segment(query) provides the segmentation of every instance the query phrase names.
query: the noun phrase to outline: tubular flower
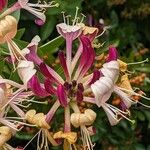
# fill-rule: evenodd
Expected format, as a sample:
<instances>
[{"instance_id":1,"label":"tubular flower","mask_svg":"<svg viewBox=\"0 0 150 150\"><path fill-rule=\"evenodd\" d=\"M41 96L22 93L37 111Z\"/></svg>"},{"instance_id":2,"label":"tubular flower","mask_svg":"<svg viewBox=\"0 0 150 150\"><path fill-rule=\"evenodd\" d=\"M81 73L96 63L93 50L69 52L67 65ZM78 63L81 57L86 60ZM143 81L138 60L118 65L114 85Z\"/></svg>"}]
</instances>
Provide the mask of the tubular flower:
<instances>
[{"instance_id":1,"label":"tubular flower","mask_svg":"<svg viewBox=\"0 0 150 150\"><path fill-rule=\"evenodd\" d=\"M57 7L59 6L59 4L54 2L54 1L47 3L46 2L42 3L39 0L38 3L35 4L29 3L29 0L18 0L18 2L17 2L11 7L1 14L0 17L1 18L5 17L5 16L10 14L14 12L15 11L22 9L24 9L28 11L34 15L39 19L34 21L39 25L43 25L45 23L46 19L46 17L44 13L46 8Z\"/></svg>"},{"instance_id":2,"label":"tubular flower","mask_svg":"<svg viewBox=\"0 0 150 150\"><path fill-rule=\"evenodd\" d=\"M115 48L111 47L109 51L109 56L107 59L107 61L100 70L100 71L102 74L102 76L95 82L91 85L91 88L95 96L95 101L98 106L103 108L107 115L111 125L115 125L122 119L120 118L124 118L134 123L134 121L129 119L127 116L131 115L130 114L128 110L131 106L133 104L139 103L144 106L148 107L150 107L140 102L138 102L132 99L131 97L134 95L136 95L142 97L146 99L150 99L146 97L135 92L134 91L131 86L127 75L126 74L121 77L121 80L119 85L116 84L117 81L119 76L119 71L126 71L127 69L126 65L120 61L117 61L117 54ZM121 98L122 102L120 107L124 107L120 109L119 109L107 103L108 100L112 94L113 91L115 93Z\"/></svg>"},{"instance_id":3,"label":"tubular flower","mask_svg":"<svg viewBox=\"0 0 150 150\"><path fill-rule=\"evenodd\" d=\"M72 52L72 44L74 40L80 36L82 32L82 28L80 24L78 23L78 19L79 19L77 15L78 15L78 8L79 10L78 6L76 9L76 13L74 18L73 21L72 25L69 25L69 18L67 18L67 21L64 15L64 14L63 12L64 23L61 23L56 26L58 33L66 39L66 63L69 75L70 77L71 75L71 68Z\"/></svg>"}]
</instances>

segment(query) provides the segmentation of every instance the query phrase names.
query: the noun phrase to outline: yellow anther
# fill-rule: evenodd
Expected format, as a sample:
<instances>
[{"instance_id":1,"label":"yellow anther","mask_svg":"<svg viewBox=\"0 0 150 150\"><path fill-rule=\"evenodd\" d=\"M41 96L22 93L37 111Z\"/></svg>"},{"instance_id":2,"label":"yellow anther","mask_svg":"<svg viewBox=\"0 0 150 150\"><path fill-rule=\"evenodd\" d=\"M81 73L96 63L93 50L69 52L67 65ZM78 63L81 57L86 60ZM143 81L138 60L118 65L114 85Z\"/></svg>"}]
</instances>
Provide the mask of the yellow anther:
<instances>
[{"instance_id":1,"label":"yellow anther","mask_svg":"<svg viewBox=\"0 0 150 150\"><path fill-rule=\"evenodd\" d=\"M11 39L16 35L17 31L17 20L12 16L9 15L7 16L3 19L0 21L0 43L4 43L8 40Z\"/></svg>"},{"instance_id":2,"label":"yellow anther","mask_svg":"<svg viewBox=\"0 0 150 150\"><path fill-rule=\"evenodd\" d=\"M77 133L73 132L69 132L63 133L62 131L58 131L60 132L55 133L53 137L55 138L53 139L58 139L63 138L67 140L70 144L74 144L76 142L77 138Z\"/></svg>"},{"instance_id":3,"label":"yellow anther","mask_svg":"<svg viewBox=\"0 0 150 150\"><path fill-rule=\"evenodd\" d=\"M42 113L37 113L37 115L35 110L30 110L26 113L25 117L28 122L37 126L38 127L46 129L50 129L50 127L48 123L47 123L45 119L45 115Z\"/></svg>"}]
</instances>

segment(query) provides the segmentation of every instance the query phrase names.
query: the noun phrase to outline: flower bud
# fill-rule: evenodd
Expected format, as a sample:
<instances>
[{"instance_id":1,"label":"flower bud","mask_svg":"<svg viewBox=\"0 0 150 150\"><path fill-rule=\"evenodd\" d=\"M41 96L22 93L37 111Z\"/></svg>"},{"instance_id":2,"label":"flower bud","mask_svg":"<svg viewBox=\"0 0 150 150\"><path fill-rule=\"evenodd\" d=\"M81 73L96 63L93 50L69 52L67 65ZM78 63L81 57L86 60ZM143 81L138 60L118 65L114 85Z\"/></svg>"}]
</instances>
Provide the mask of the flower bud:
<instances>
[{"instance_id":1,"label":"flower bud","mask_svg":"<svg viewBox=\"0 0 150 150\"><path fill-rule=\"evenodd\" d=\"M4 43L8 40L11 39L16 35L17 31L17 20L12 16L9 15L7 16L3 19L0 21L0 44Z\"/></svg>"}]
</instances>

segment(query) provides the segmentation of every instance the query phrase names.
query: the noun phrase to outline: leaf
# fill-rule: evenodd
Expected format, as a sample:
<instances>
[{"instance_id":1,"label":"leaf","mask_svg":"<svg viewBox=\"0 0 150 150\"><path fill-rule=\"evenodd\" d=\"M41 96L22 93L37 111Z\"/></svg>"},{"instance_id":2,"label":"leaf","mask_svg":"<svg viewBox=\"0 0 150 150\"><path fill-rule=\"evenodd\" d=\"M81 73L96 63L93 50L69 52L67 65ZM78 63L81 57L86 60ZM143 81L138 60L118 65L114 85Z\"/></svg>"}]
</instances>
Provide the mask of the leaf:
<instances>
[{"instance_id":1,"label":"leaf","mask_svg":"<svg viewBox=\"0 0 150 150\"><path fill-rule=\"evenodd\" d=\"M20 18L20 10L16 10L18 11L13 12L11 15L15 17L17 20L18 22Z\"/></svg>"},{"instance_id":2,"label":"leaf","mask_svg":"<svg viewBox=\"0 0 150 150\"><path fill-rule=\"evenodd\" d=\"M51 16L48 16L46 23L43 25L40 32L41 38L42 41L46 40L51 34L52 33L54 29L56 24L56 20L55 17Z\"/></svg>"},{"instance_id":3,"label":"leaf","mask_svg":"<svg viewBox=\"0 0 150 150\"><path fill-rule=\"evenodd\" d=\"M15 135L16 138L23 140L30 140L34 135L30 133L29 135L27 132L19 131L21 132L17 132Z\"/></svg>"},{"instance_id":4,"label":"leaf","mask_svg":"<svg viewBox=\"0 0 150 150\"><path fill-rule=\"evenodd\" d=\"M47 56L51 55L57 51L59 47L64 41L63 37L60 36L56 38L41 46L38 51L39 55L42 56L47 55Z\"/></svg>"},{"instance_id":5,"label":"leaf","mask_svg":"<svg viewBox=\"0 0 150 150\"><path fill-rule=\"evenodd\" d=\"M134 69L141 72L150 73L150 65L148 66L138 67Z\"/></svg>"},{"instance_id":6,"label":"leaf","mask_svg":"<svg viewBox=\"0 0 150 150\"><path fill-rule=\"evenodd\" d=\"M23 29L19 29L15 37L15 39L21 39L25 31L25 28L21 28Z\"/></svg>"}]
</instances>

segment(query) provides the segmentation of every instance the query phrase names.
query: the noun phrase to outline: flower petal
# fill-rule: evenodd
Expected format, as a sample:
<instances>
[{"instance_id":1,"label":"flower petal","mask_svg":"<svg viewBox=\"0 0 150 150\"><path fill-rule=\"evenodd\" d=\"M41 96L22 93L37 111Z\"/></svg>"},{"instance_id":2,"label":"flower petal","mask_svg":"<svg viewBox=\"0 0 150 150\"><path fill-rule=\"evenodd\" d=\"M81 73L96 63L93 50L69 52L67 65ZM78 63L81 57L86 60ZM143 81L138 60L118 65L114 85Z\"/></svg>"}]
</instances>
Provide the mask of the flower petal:
<instances>
[{"instance_id":1,"label":"flower petal","mask_svg":"<svg viewBox=\"0 0 150 150\"><path fill-rule=\"evenodd\" d=\"M46 97L50 95L41 85L37 77L37 76L34 75L30 80L28 83L29 88L33 91L35 95L42 97Z\"/></svg>"},{"instance_id":2,"label":"flower petal","mask_svg":"<svg viewBox=\"0 0 150 150\"><path fill-rule=\"evenodd\" d=\"M36 72L35 68L34 70L34 66L33 62L29 61L22 60L20 61L19 62L17 68L18 74L22 81L23 81L24 85L27 85L28 82Z\"/></svg>"},{"instance_id":3,"label":"flower petal","mask_svg":"<svg viewBox=\"0 0 150 150\"><path fill-rule=\"evenodd\" d=\"M58 85L57 89L57 93L58 99L61 105L61 106L66 107L68 102L67 103L67 98L64 86L60 84L61 85Z\"/></svg>"},{"instance_id":4,"label":"flower petal","mask_svg":"<svg viewBox=\"0 0 150 150\"><path fill-rule=\"evenodd\" d=\"M117 49L115 47L111 46L109 48L109 55L107 59L107 63L108 62L116 60L117 61L118 56Z\"/></svg>"}]
</instances>

